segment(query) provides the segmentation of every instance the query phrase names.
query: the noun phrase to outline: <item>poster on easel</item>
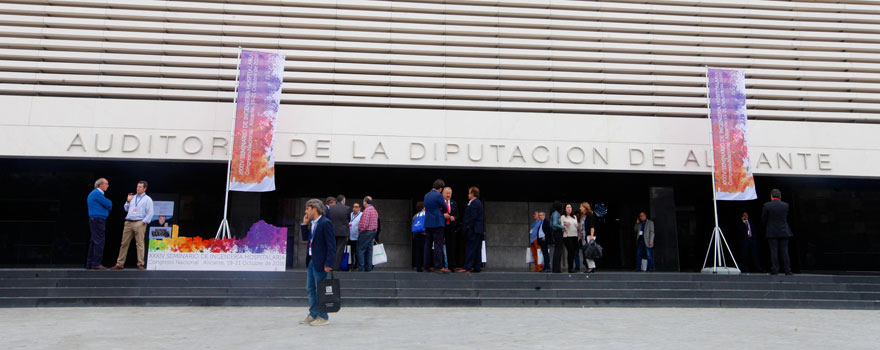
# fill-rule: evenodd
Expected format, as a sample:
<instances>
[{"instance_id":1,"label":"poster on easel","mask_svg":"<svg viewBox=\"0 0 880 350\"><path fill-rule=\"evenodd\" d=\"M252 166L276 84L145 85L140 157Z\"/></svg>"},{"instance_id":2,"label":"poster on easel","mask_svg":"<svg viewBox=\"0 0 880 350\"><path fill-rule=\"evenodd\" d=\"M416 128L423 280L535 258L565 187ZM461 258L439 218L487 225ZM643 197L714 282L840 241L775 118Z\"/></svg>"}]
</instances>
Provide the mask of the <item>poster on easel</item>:
<instances>
[{"instance_id":1,"label":"poster on easel","mask_svg":"<svg viewBox=\"0 0 880 350\"><path fill-rule=\"evenodd\" d=\"M262 221L253 224L244 237L240 238L220 238L204 239L198 236L194 237L181 236L172 230L171 238L155 239L149 239L149 259L146 270L225 271L284 271L286 266L287 238L287 228L274 226Z\"/></svg>"}]
</instances>

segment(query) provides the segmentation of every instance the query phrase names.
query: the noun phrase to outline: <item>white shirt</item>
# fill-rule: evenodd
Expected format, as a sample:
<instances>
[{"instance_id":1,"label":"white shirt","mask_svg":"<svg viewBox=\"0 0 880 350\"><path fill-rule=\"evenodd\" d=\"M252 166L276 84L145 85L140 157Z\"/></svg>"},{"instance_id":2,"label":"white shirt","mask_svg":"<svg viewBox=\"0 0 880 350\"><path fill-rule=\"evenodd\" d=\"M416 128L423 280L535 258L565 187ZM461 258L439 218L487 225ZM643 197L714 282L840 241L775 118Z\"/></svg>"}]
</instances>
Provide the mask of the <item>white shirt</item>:
<instances>
[{"instance_id":1,"label":"white shirt","mask_svg":"<svg viewBox=\"0 0 880 350\"><path fill-rule=\"evenodd\" d=\"M357 240L359 236L358 226L362 216L363 212L359 212L356 214L352 213L350 214L349 233L350 233L349 240Z\"/></svg>"},{"instance_id":2,"label":"white shirt","mask_svg":"<svg viewBox=\"0 0 880 350\"><path fill-rule=\"evenodd\" d=\"M312 257L312 249L311 251L312 242L314 238L314 234L316 227L316 225L318 221L322 216L320 216L314 220L310 223L310 228L311 232L310 237L308 249L308 255Z\"/></svg>"},{"instance_id":3,"label":"white shirt","mask_svg":"<svg viewBox=\"0 0 880 350\"><path fill-rule=\"evenodd\" d=\"M563 223L567 222L570 224L565 227L563 237L577 237L578 235L577 219L575 217L565 216L560 216L560 222Z\"/></svg>"}]
</instances>

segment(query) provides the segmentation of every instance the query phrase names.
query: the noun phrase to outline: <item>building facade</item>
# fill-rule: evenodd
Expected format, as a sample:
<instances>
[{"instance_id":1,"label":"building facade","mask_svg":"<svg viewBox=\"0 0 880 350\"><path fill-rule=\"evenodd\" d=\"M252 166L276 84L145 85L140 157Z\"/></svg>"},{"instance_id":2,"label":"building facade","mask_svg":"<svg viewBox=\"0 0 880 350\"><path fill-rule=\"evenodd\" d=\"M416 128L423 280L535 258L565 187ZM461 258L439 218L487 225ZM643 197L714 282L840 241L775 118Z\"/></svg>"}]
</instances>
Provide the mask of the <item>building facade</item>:
<instances>
[{"instance_id":1,"label":"building facade","mask_svg":"<svg viewBox=\"0 0 880 350\"><path fill-rule=\"evenodd\" d=\"M877 255L880 199L880 124L880 5L869 1L807 2L775 1L517 1L197 1L75 0L67 1L0 1L0 100L6 109L0 117L0 162L3 166L0 265L74 265L85 259L88 236L85 197L97 176L110 178L108 195L117 207L108 224L107 256L115 255L114 232L121 231L123 197L143 178L157 197L177 202L176 220L185 234L212 236L222 216L225 163L230 144L238 49L242 48L284 53L287 58L276 146L278 192L263 194L233 193L229 206L235 232L260 219L296 228L304 198L346 194L350 199L370 195L377 198L393 266L409 266L410 239L408 225L414 206L436 177L447 178L463 211L467 186L480 186L486 203L490 260L505 268L522 268L531 210L547 210L550 201L605 203L609 207L600 240L608 249L605 267L630 268L635 246L631 223L642 209L658 222L658 269L697 271L713 228L705 78L706 66L741 69L746 73L751 158L760 198L756 201L719 203L720 224L736 249L736 219L747 210L756 223L771 188L779 188L792 204L793 260L801 270L880 270Z\"/></svg>"}]
</instances>

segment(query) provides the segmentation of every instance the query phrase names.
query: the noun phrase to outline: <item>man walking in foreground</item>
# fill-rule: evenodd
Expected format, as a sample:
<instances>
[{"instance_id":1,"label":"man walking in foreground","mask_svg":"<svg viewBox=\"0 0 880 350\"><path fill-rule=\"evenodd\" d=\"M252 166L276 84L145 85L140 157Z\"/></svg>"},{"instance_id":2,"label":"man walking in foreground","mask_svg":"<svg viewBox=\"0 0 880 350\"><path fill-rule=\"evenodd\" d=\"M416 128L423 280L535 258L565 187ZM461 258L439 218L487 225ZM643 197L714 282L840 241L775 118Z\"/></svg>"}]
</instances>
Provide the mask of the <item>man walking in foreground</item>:
<instances>
[{"instance_id":1,"label":"man walking in foreground","mask_svg":"<svg viewBox=\"0 0 880 350\"><path fill-rule=\"evenodd\" d=\"M332 270L335 262L336 242L333 225L329 219L324 216L326 206L318 199L310 199L306 204L304 226L308 225L310 233L308 253L311 257L307 270L307 283L306 288L308 292L309 308L309 315L298 323L316 326L321 326L329 324L329 314L319 312L318 303L318 283L326 278L327 273Z\"/></svg>"}]
</instances>

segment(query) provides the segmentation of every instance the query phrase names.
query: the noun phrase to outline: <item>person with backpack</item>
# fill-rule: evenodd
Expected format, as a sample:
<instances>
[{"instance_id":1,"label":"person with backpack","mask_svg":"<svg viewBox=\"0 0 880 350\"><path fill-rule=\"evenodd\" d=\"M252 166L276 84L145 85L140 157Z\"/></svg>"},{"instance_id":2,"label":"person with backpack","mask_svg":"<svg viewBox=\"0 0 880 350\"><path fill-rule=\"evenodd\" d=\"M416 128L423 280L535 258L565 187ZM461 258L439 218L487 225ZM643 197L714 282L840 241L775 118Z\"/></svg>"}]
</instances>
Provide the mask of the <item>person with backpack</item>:
<instances>
[{"instance_id":1,"label":"person with backpack","mask_svg":"<svg viewBox=\"0 0 880 350\"><path fill-rule=\"evenodd\" d=\"M412 244L413 250L412 265L416 270L418 272L423 272L424 261L425 221L425 215L424 202L420 201L416 204L416 214L414 214L412 221Z\"/></svg>"}]
</instances>

